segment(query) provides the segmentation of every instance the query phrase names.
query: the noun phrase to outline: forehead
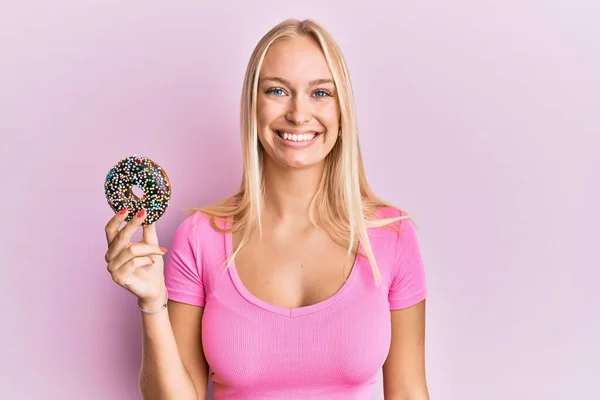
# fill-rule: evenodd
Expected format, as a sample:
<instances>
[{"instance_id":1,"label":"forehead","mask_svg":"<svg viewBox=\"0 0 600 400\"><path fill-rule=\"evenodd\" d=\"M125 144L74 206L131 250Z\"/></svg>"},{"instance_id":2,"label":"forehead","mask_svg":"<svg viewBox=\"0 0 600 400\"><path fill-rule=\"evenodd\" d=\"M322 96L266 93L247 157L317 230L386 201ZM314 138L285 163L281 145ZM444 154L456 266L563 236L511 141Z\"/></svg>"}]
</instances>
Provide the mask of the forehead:
<instances>
[{"instance_id":1,"label":"forehead","mask_svg":"<svg viewBox=\"0 0 600 400\"><path fill-rule=\"evenodd\" d=\"M324 55L319 45L314 39L307 37L293 37L295 38L281 40L272 45L267 52L261 70L260 77L269 76L277 76L288 80L292 82L301 83L316 79L333 79Z\"/></svg>"}]
</instances>

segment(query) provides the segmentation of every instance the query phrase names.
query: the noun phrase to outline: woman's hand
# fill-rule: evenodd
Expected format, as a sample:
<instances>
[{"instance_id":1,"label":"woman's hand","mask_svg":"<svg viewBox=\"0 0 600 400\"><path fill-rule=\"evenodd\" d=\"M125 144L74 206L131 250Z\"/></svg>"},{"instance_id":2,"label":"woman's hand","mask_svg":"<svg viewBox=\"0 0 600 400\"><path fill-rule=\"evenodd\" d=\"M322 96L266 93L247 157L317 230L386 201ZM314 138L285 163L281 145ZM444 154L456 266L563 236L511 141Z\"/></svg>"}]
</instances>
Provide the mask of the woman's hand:
<instances>
[{"instance_id":1,"label":"woman's hand","mask_svg":"<svg viewBox=\"0 0 600 400\"><path fill-rule=\"evenodd\" d=\"M164 269L163 256L168 250L159 246L156 232L155 223L143 227L143 240L139 243L132 243L131 238L136 230L140 227L146 216L145 210L141 211L119 231L119 227L128 215L125 209L110 219L105 229L108 248L105 257L107 268L114 282L126 289L138 297L138 305L145 310L157 310L163 305L166 289L164 283Z\"/></svg>"}]
</instances>

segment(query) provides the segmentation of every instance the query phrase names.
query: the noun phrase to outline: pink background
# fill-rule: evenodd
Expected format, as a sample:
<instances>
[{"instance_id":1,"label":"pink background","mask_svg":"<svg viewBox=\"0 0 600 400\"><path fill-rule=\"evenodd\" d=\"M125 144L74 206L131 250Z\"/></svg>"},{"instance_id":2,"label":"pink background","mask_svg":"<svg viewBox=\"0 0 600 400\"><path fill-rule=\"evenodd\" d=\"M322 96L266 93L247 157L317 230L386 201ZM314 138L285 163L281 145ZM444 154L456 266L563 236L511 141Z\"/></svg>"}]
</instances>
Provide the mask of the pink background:
<instances>
[{"instance_id":1,"label":"pink background","mask_svg":"<svg viewBox=\"0 0 600 400\"><path fill-rule=\"evenodd\" d=\"M238 131L238 105L244 70L254 44L268 29L286 17L316 18L334 34L345 52L353 79L367 173L374 188L385 198L412 212L419 226L429 282L427 342L428 379L433 400L600 399L600 326L598 273L600 86L600 7L597 1L515 1L343 2L331 1L173 2L71 1L4 2L0 8L0 114L3 224L2 241L0 392L5 399L139 399L137 384L141 353L141 320L132 295L112 283L103 259L106 246L103 227L112 214L103 195L103 177L118 159L136 152L156 160L168 171L175 190L172 205L157 226L162 243L167 248L186 207L211 202L238 188L241 164ZM380 383L375 398L383 399Z\"/></svg>"}]
</instances>

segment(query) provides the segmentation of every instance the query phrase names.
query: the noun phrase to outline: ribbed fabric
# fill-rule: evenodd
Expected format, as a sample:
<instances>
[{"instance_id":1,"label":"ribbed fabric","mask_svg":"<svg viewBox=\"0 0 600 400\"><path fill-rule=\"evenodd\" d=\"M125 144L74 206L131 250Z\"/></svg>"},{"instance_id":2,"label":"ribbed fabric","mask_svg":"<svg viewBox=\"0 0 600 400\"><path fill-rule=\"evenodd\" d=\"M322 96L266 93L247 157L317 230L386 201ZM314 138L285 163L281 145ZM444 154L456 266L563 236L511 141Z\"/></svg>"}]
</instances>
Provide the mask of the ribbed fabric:
<instances>
[{"instance_id":1,"label":"ribbed fabric","mask_svg":"<svg viewBox=\"0 0 600 400\"><path fill-rule=\"evenodd\" d=\"M400 221L400 234L383 228L369 229L369 237L381 274L381 285L376 288L370 266L366 258L358 257L346 282L332 297L313 305L292 309L280 307L262 301L251 294L242 283L234 263L225 271L224 262L232 250L231 234L221 234L213 230L207 217L195 213L184 220L177 229L165 263L165 278L170 300L204 307L202 326L202 339L205 356L210 366L215 400L253 399L315 400L370 399L377 374L388 356L391 340L390 310L406 308L426 298L425 272L416 232L411 222L407 220ZM388 209L379 211L382 217L398 216L400 211Z\"/></svg>"}]
</instances>

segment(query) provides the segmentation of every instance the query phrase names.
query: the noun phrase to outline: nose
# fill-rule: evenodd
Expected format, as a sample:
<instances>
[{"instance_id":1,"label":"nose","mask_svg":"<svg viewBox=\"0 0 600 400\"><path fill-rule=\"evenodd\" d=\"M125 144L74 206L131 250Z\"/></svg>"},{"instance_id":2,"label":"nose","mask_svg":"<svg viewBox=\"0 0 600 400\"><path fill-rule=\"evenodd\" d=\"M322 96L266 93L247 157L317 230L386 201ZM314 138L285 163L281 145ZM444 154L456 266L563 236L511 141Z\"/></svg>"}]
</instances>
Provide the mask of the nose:
<instances>
[{"instance_id":1,"label":"nose","mask_svg":"<svg viewBox=\"0 0 600 400\"><path fill-rule=\"evenodd\" d=\"M297 125L303 124L309 122L312 118L312 112L310 103L309 99L305 99L301 96L297 96L289 102L289 107L286 114L286 119L291 122Z\"/></svg>"}]
</instances>

